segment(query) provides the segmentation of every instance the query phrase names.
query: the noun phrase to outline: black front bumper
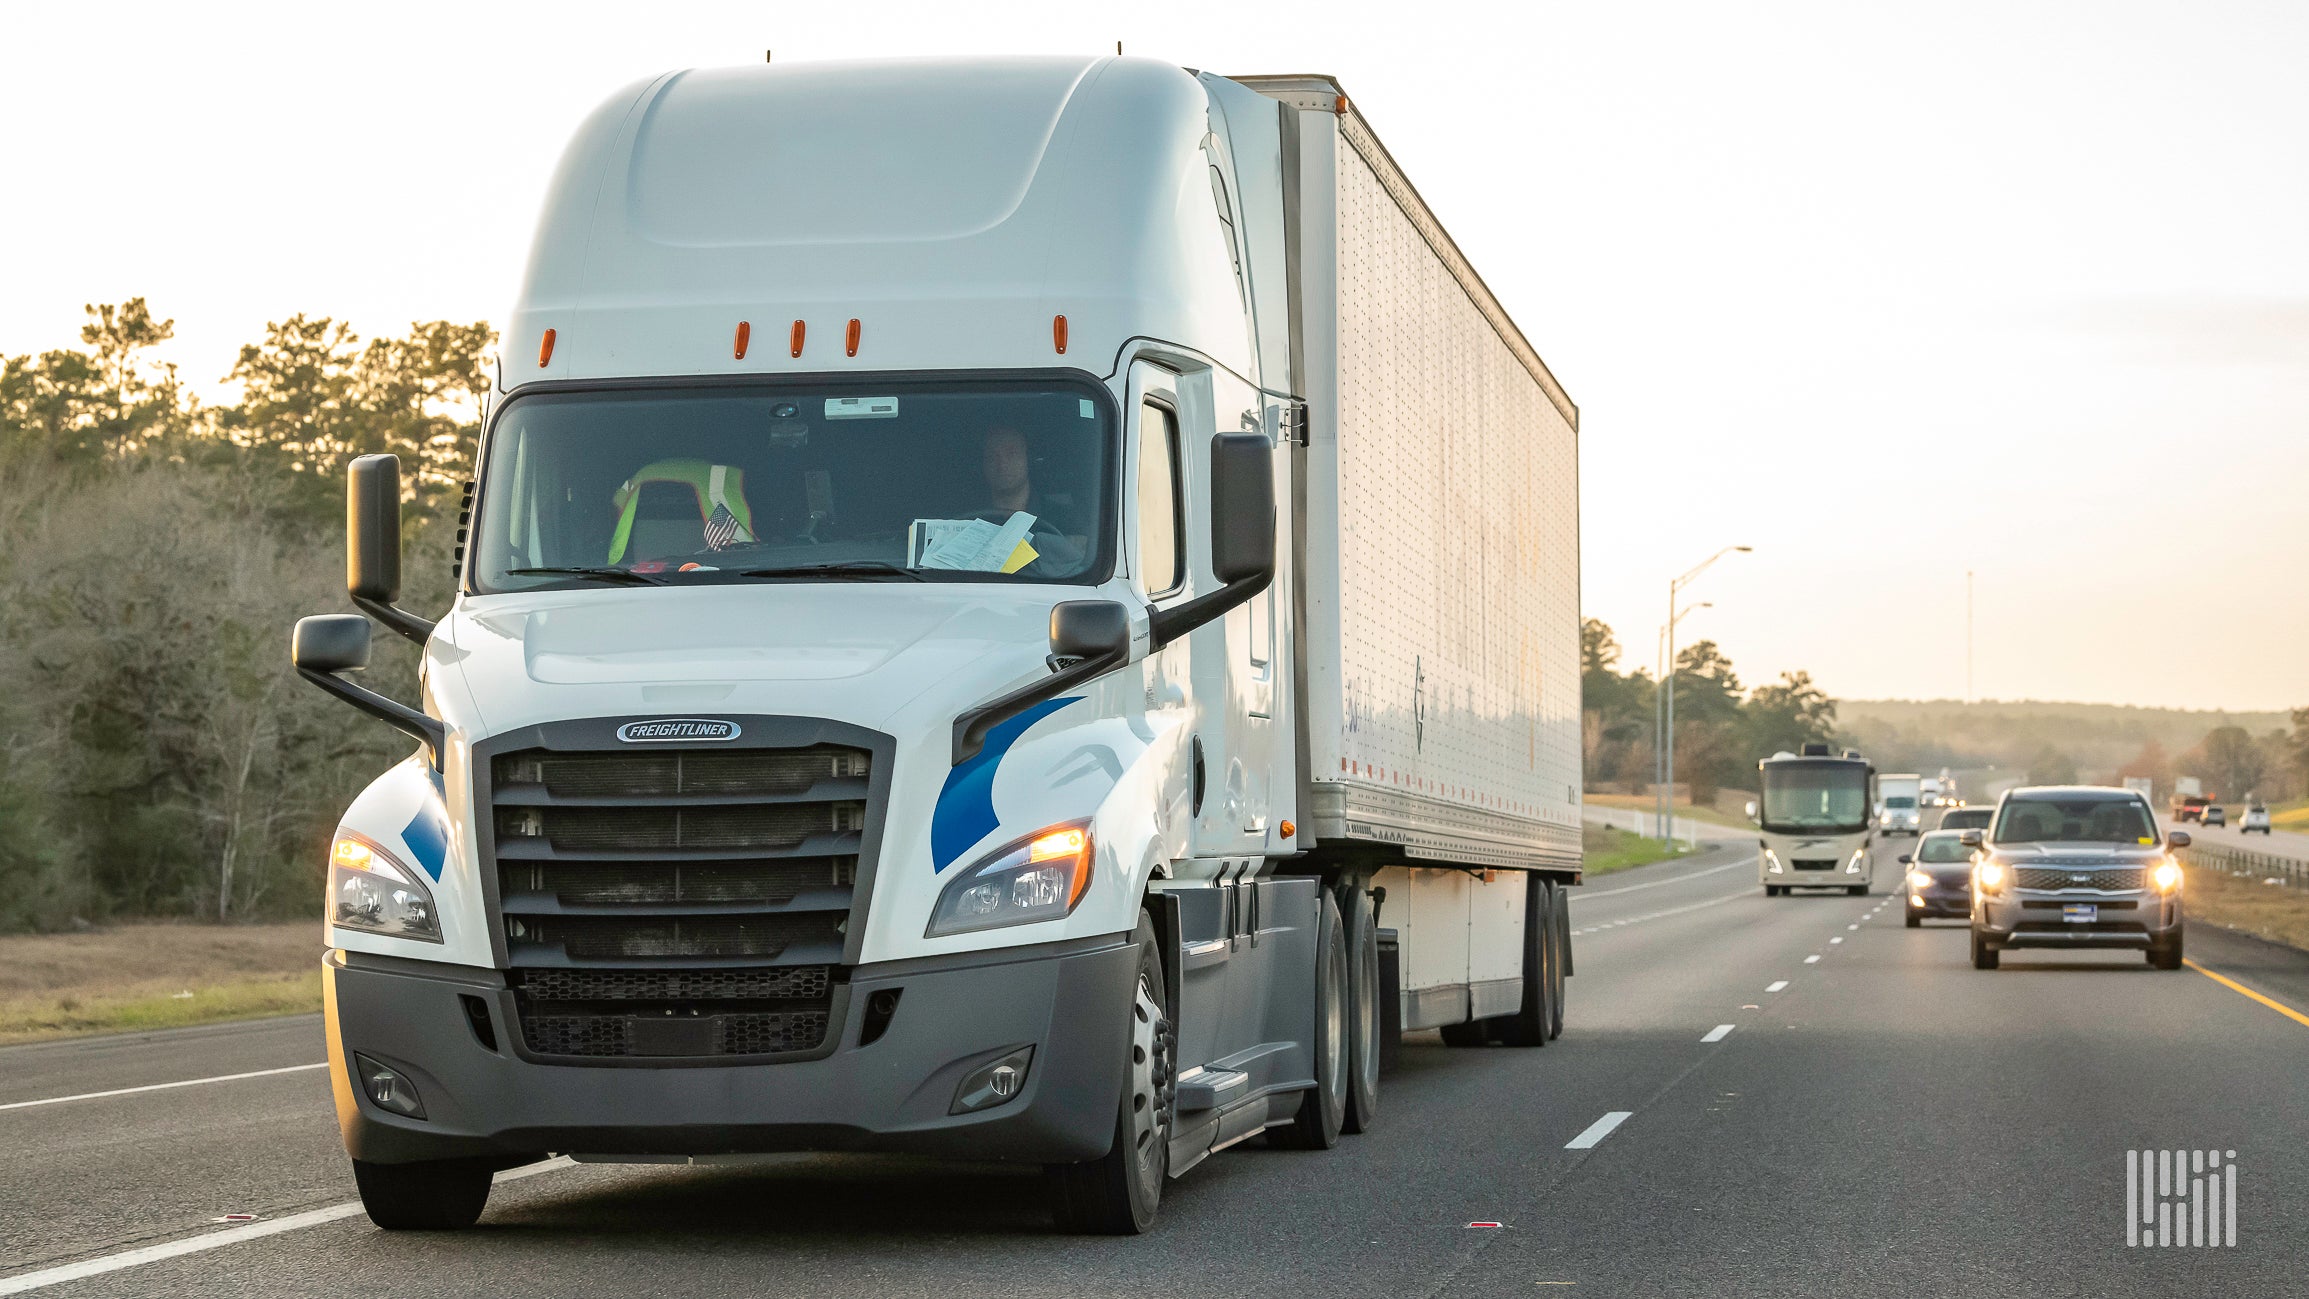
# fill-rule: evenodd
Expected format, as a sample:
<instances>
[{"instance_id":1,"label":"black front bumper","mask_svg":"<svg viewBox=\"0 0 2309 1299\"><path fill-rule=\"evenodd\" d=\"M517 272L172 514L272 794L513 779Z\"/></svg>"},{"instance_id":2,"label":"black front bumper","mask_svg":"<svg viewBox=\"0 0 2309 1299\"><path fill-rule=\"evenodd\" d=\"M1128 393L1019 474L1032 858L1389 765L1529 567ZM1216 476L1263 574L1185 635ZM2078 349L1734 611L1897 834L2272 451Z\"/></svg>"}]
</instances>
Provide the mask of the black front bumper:
<instances>
[{"instance_id":1,"label":"black front bumper","mask_svg":"<svg viewBox=\"0 0 2309 1299\"><path fill-rule=\"evenodd\" d=\"M806 1151L893 1151L990 1160L1069 1162L1097 1158L1110 1148L1129 1046L1126 1016L1139 957L1130 943L1112 938L857 968L839 1000L832 1049L814 1058L739 1065L633 1058L590 1064L539 1061L523 1051L512 998L500 971L332 952L323 965L328 1048L340 1127L349 1153L362 1160L391 1163L462 1157L516 1158L556 1153L678 1156ZM1020 1095L1000 1106L964 1115L949 1114L959 1084L972 1070L1028 1044L1035 1052ZM353 1051L403 1072L418 1089L428 1117L419 1121L379 1109L354 1086L346 1069ZM874 992L902 992L881 1036L858 1044ZM464 999L477 997L488 1008L496 1048L485 1045Z\"/></svg>"}]
</instances>

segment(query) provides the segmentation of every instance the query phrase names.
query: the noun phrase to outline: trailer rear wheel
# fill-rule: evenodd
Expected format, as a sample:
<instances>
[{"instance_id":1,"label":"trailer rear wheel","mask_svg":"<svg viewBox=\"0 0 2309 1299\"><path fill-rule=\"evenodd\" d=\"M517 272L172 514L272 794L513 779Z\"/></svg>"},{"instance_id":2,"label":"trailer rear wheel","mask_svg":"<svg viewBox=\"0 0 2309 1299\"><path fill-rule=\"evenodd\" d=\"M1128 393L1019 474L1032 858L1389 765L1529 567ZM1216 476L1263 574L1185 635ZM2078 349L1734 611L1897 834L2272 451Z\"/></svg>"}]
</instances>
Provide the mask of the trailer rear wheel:
<instances>
[{"instance_id":1,"label":"trailer rear wheel","mask_svg":"<svg viewBox=\"0 0 2309 1299\"><path fill-rule=\"evenodd\" d=\"M1556 945L1551 936L1556 926L1555 901L1548 880L1538 875L1527 875L1523 933L1522 1003L1516 1011L1490 1020L1496 1039L1508 1046L1539 1047L1546 1045L1553 1021L1554 966L1558 958Z\"/></svg>"},{"instance_id":2,"label":"trailer rear wheel","mask_svg":"<svg viewBox=\"0 0 2309 1299\"><path fill-rule=\"evenodd\" d=\"M1343 891L1342 919L1348 955L1349 1032L1348 1083L1342 1129L1348 1133L1368 1132L1376 1121L1383 1031L1381 974L1375 909L1365 881L1356 880Z\"/></svg>"},{"instance_id":3,"label":"trailer rear wheel","mask_svg":"<svg viewBox=\"0 0 2309 1299\"><path fill-rule=\"evenodd\" d=\"M478 1159L387 1164L355 1159L353 1163L356 1183L365 1212L376 1226L389 1230L459 1230L475 1224L491 1192L496 1164Z\"/></svg>"},{"instance_id":4,"label":"trailer rear wheel","mask_svg":"<svg viewBox=\"0 0 2309 1299\"><path fill-rule=\"evenodd\" d=\"M1564 1030L1566 981L1571 971L1572 934L1570 926L1568 889L1552 882L1548 886L1552 897L1555 923L1551 931L1554 947L1550 964L1552 979L1549 1034L1550 1038L1559 1038Z\"/></svg>"},{"instance_id":5,"label":"trailer rear wheel","mask_svg":"<svg viewBox=\"0 0 2309 1299\"><path fill-rule=\"evenodd\" d=\"M1316 1072L1316 1086L1303 1092L1299 1108L1290 1123L1267 1129L1269 1145L1289 1149L1328 1149L1336 1146L1344 1123L1350 1059L1348 951L1336 901L1326 893L1321 899L1317 935L1315 1041L1310 1044Z\"/></svg>"},{"instance_id":6,"label":"trailer rear wheel","mask_svg":"<svg viewBox=\"0 0 2309 1299\"><path fill-rule=\"evenodd\" d=\"M1146 1232L1155 1222L1165 1175L1174 1101L1175 1035L1165 1004L1165 980L1152 921L1142 913L1134 938L1140 953L1138 978L1128 1013L1129 1056L1125 1065L1113 1145L1104 1157L1084 1163L1047 1165L1046 1174L1054 1215L1061 1229L1076 1234L1130 1235Z\"/></svg>"}]
</instances>

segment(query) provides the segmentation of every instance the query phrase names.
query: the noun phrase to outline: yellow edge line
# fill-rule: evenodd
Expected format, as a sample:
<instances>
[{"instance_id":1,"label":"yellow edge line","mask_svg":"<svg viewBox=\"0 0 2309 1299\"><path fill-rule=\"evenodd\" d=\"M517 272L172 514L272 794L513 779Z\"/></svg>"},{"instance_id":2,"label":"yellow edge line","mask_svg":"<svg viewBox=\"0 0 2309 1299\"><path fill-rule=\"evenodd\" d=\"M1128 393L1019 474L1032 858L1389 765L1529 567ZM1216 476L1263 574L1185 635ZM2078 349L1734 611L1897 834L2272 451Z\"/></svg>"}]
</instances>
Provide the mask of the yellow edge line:
<instances>
[{"instance_id":1,"label":"yellow edge line","mask_svg":"<svg viewBox=\"0 0 2309 1299\"><path fill-rule=\"evenodd\" d=\"M2309 1016L2198 964L2194 961L2184 958L2183 964L2222 985L2270 1008L2305 1026L2309 1026Z\"/></svg>"}]
</instances>

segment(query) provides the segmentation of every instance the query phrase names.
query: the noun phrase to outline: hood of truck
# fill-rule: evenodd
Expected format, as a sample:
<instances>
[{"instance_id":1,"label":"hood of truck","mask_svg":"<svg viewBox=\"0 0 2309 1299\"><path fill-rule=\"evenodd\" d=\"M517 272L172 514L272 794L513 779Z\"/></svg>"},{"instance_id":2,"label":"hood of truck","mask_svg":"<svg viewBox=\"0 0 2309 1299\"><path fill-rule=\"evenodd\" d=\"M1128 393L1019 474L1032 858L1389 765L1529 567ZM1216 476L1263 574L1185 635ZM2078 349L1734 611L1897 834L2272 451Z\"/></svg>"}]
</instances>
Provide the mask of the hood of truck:
<instances>
[{"instance_id":1,"label":"hood of truck","mask_svg":"<svg viewBox=\"0 0 2309 1299\"><path fill-rule=\"evenodd\" d=\"M472 738L549 721L685 710L820 717L881 729L905 707L932 692L953 712L1042 667L1050 606L1064 594L1056 588L953 583L760 584L595 590L468 597L443 624L428 653L429 688L446 721Z\"/></svg>"}]
</instances>

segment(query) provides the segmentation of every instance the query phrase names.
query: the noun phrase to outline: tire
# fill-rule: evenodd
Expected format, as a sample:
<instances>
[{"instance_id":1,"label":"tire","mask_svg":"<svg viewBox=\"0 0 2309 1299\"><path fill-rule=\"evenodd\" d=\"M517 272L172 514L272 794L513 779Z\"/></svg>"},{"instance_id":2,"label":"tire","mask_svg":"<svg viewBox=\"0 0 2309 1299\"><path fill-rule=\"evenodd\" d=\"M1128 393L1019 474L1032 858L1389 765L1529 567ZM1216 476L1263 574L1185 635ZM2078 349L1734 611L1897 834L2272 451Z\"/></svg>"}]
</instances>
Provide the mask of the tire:
<instances>
[{"instance_id":1,"label":"tire","mask_svg":"<svg viewBox=\"0 0 2309 1299\"><path fill-rule=\"evenodd\" d=\"M1987 944L1983 938L1975 931L1971 938L1971 954L1973 967L1978 970L1995 970L1999 968L2000 960L2000 952Z\"/></svg>"},{"instance_id":2,"label":"tire","mask_svg":"<svg viewBox=\"0 0 2309 1299\"><path fill-rule=\"evenodd\" d=\"M1086 1235L1133 1235L1148 1231L1155 1223L1168 1164L1168 1147L1174 1111L1176 1034L1167 1012L1164 972L1152 922L1143 913L1133 937L1141 956L1128 1013L1130 1051L1123 1071L1113 1145L1105 1156L1087 1162L1046 1166L1046 1179L1055 1220L1062 1231Z\"/></svg>"},{"instance_id":3,"label":"tire","mask_svg":"<svg viewBox=\"0 0 2309 1299\"><path fill-rule=\"evenodd\" d=\"M1785 891L1784 886L1766 885L1765 890L1768 898L1781 896Z\"/></svg>"},{"instance_id":4,"label":"tire","mask_svg":"<svg viewBox=\"0 0 2309 1299\"><path fill-rule=\"evenodd\" d=\"M1486 1021L1474 1021L1462 1023L1445 1025L1438 1030L1446 1047L1461 1048L1481 1047L1489 1044L1491 1040Z\"/></svg>"},{"instance_id":5,"label":"tire","mask_svg":"<svg viewBox=\"0 0 2309 1299\"><path fill-rule=\"evenodd\" d=\"M1548 887L1552 893L1556 922L1552 931L1555 947L1551 958L1552 988L1549 1038L1560 1038L1565 1025L1567 980L1572 971L1571 952L1572 938L1569 915L1568 892L1565 887L1551 882Z\"/></svg>"},{"instance_id":6,"label":"tire","mask_svg":"<svg viewBox=\"0 0 2309 1299\"><path fill-rule=\"evenodd\" d=\"M1267 1130L1268 1144L1276 1148L1314 1150L1336 1147L1343 1128L1349 1085L1351 1035L1348 1010L1348 953L1336 899L1327 893L1321 896L1317 933L1315 1041L1311 1044L1317 1085L1301 1093L1300 1107L1289 1123Z\"/></svg>"},{"instance_id":7,"label":"tire","mask_svg":"<svg viewBox=\"0 0 2309 1299\"><path fill-rule=\"evenodd\" d=\"M1550 936L1556 924L1554 902L1548 881L1538 875L1527 875L1523 933L1522 1000L1517 1010L1491 1020L1497 1040L1508 1046L1529 1048L1544 1047L1550 1036L1549 1029L1553 1019L1552 994L1556 980L1552 969L1556 948Z\"/></svg>"},{"instance_id":8,"label":"tire","mask_svg":"<svg viewBox=\"0 0 2309 1299\"><path fill-rule=\"evenodd\" d=\"M375 1225L386 1230L460 1230L474 1225L489 1198L495 1164L489 1161L461 1160L395 1164L385 1164L355 1159L352 1166L364 1211Z\"/></svg>"},{"instance_id":9,"label":"tire","mask_svg":"<svg viewBox=\"0 0 2309 1299\"><path fill-rule=\"evenodd\" d=\"M1354 880L1342 892L1342 923L1348 955L1348 1026L1349 1034L1347 1092L1341 1130L1352 1135L1370 1131L1377 1119L1383 1027L1381 976L1375 908L1365 881Z\"/></svg>"},{"instance_id":10,"label":"tire","mask_svg":"<svg viewBox=\"0 0 2309 1299\"><path fill-rule=\"evenodd\" d=\"M1905 927L1912 929L1920 928L1921 922L1921 918L1912 910L1905 917Z\"/></svg>"},{"instance_id":11,"label":"tire","mask_svg":"<svg viewBox=\"0 0 2309 1299\"><path fill-rule=\"evenodd\" d=\"M2183 967L2184 947L2182 933L2176 932L2168 943L2151 946L2146 957L2153 968L2165 971L2179 970Z\"/></svg>"},{"instance_id":12,"label":"tire","mask_svg":"<svg viewBox=\"0 0 2309 1299\"><path fill-rule=\"evenodd\" d=\"M1851 896L1867 896L1870 886L1864 884L1848 886L1846 890L1847 894Z\"/></svg>"}]
</instances>

